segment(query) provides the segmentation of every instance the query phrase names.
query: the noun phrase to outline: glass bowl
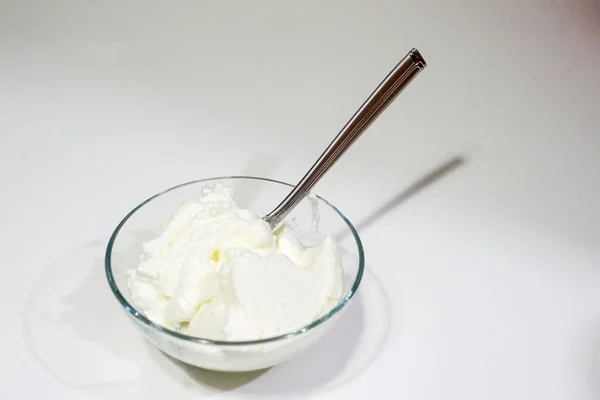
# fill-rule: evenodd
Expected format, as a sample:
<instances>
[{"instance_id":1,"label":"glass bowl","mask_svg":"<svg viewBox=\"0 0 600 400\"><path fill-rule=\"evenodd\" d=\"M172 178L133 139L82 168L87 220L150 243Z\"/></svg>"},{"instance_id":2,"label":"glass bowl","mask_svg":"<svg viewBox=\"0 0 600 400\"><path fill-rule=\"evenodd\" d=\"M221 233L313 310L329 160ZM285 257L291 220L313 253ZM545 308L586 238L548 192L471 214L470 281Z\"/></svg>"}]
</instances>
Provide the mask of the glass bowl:
<instances>
[{"instance_id":1,"label":"glass bowl","mask_svg":"<svg viewBox=\"0 0 600 400\"><path fill-rule=\"evenodd\" d=\"M294 228L303 244L313 245L325 235L334 234L337 243L343 270L343 294L338 304L328 313L321 318L302 328L284 335L251 341L216 341L189 336L153 323L133 306L128 289L126 271L137 267L143 243L153 238L168 216L172 214L182 202L200 197L203 187L218 182L235 190L234 199L240 208L246 208L265 216L285 197L293 185L265 178L233 176L204 179L181 184L154 195L135 207L118 225L111 237L106 250L105 265L108 282L115 296L130 318L148 340L166 354L185 363L207 369L223 371L246 371L262 369L287 361L311 346L330 330L348 306L360 283L364 268L364 256L361 241L353 225L337 208L324 199L316 196L308 196L294 209L286 219Z\"/></svg>"}]
</instances>

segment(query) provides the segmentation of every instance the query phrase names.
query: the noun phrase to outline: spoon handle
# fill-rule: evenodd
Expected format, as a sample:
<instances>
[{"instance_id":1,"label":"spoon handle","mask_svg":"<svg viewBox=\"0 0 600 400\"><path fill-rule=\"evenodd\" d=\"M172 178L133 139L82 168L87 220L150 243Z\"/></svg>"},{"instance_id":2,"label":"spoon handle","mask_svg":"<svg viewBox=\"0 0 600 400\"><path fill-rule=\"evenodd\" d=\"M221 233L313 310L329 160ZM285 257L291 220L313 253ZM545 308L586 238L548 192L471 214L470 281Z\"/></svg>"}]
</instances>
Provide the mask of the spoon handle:
<instances>
[{"instance_id":1,"label":"spoon handle","mask_svg":"<svg viewBox=\"0 0 600 400\"><path fill-rule=\"evenodd\" d=\"M394 100L399 93L410 83L415 76L425 68L427 64L417 49L412 49L395 67L378 86L342 129L306 174L275 209L264 218L270 225L274 229L287 215L309 192L316 183L335 162L350 146L377 118Z\"/></svg>"}]
</instances>

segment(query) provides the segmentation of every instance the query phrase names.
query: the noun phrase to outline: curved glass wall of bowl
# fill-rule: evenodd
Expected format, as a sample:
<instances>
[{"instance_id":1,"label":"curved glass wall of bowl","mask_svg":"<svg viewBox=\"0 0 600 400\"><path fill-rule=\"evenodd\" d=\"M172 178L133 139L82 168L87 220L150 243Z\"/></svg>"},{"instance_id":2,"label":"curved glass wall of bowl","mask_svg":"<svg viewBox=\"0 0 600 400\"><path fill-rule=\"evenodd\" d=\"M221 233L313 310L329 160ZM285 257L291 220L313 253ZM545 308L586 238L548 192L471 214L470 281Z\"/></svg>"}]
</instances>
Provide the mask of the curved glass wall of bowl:
<instances>
[{"instance_id":1,"label":"curved glass wall of bowl","mask_svg":"<svg viewBox=\"0 0 600 400\"><path fill-rule=\"evenodd\" d=\"M339 210L322 198L304 198L287 218L306 244L311 244L328 234L345 233L337 243L343 270L343 294L338 304L327 314L318 320L294 332L281 336L246 342L227 342L206 340L185 335L152 323L133 306L128 289L126 271L136 267L142 250L142 243L152 238L168 216L184 201L200 197L203 187L219 182L228 187L253 191L253 196L249 197L240 192L236 192L235 201L248 199L249 203L239 203L239 207L249 209L263 216L272 206L274 199L283 197L293 186L280 182L256 177L223 177L196 181L176 186L152 197L135 208L117 227L108 245L105 262L107 278L114 294L126 312L147 339L161 350L174 358L189 364L208 369L224 371L246 371L266 368L288 360L307 349L329 331L347 307L359 286L364 271L364 256L361 241L353 226ZM315 214L318 209L319 224L315 226Z\"/></svg>"}]
</instances>

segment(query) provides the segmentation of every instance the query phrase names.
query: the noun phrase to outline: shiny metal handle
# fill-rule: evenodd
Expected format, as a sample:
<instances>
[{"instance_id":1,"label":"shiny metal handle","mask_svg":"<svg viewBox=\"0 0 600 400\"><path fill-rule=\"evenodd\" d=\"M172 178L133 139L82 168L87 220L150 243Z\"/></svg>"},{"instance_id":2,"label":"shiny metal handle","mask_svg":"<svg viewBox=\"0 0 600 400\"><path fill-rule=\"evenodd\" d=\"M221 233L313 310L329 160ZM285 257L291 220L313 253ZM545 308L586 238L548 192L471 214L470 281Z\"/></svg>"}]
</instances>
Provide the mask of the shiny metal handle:
<instances>
[{"instance_id":1,"label":"shiny metal handle","mask_svg":"<svg viewBox=\"0 0 600 400\"><path fill-rule=\"evenodd\" d=\"M287 215L309 192L316 183L335 162L350 146L377 118L393 101L397 96L427 64L417 49L412 49L396 66L387 76L346 124L307 173L274 210L264 218L270 225L274 229Z\"/></svg>"}]
</instances>

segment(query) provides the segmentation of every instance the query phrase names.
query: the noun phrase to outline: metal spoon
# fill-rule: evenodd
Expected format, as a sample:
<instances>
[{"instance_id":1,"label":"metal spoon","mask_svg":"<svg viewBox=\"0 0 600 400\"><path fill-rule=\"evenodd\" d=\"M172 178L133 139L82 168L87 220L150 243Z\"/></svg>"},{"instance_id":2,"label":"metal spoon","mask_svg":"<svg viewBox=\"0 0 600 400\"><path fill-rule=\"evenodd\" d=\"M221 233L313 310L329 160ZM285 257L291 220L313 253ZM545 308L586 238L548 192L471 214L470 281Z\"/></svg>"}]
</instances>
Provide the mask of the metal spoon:
<instances>
[{"instance_id":1,"label":"metal spoon","mask_svg":"<svg viewBox=\"0 0 600 400\"><path fill-rule=\"evenodd\" d=\"M272 229L276 228L296 205L307 195L315 184L350 146L377 118L394 100L397 96L427 64L417 49L412 49L385 78L346 124L306 174L275 209L263 219L270 224Z\"/></svg>"}]
</instances>

